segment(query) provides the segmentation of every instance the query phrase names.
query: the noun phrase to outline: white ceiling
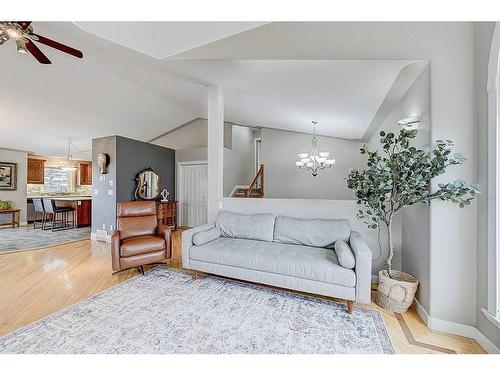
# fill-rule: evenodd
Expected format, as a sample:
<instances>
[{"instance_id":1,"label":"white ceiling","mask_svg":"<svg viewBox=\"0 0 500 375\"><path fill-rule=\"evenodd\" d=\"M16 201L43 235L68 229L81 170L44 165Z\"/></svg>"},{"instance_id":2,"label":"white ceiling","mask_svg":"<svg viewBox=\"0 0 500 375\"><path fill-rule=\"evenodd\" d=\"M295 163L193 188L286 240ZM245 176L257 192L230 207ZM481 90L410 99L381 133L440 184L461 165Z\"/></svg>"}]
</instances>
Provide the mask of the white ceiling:
<instances>
[{"instance_id":1,"label":"white ceiling","mask_svg":"<svg viewBox=\"0 0 500 375\"><path fill-rule=\"evenodd\" d=\"M207 126L208 120L200 118L187 123L172 132L162 135L152 140L152 143L177 150L189 148L207 147L207 139L208 133Z\"/></svg>"},{"instance_id":2,"label":"white ceiling","mask_svg":"<svg viewBox=\"0 0 500 375\"><path fill-rule=\"evenodd\" d=\"M225 120L239 124L305 132L312 132L312 120L319 121L318 134L349 139L361 139L370 125L388 92L403 68L413 62L407 61L342 60L176 60L165 62L168 67L205 82L221 85L225 88Z\"/></svg>"},{"instance_id":3,"label":"white ceiling","mask_svg":"<svg viewBox=\"0 0 500 375\"><path fill-rule=\"evenodd\" d=\"M216 41L266 24L266 22L75 22L80 27L86 31L115 43L158 59L163 59Z\"/></svg>"}]
</instances>

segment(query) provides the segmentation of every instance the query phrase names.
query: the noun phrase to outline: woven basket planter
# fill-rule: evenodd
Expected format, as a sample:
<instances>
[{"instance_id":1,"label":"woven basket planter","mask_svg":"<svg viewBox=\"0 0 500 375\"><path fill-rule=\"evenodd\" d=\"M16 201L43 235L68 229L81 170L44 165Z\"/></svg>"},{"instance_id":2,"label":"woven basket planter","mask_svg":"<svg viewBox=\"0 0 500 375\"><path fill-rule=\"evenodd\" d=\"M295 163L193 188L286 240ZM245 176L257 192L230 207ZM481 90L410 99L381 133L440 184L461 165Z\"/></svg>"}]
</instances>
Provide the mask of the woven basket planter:
<instances>
[{"instance_id":1,"label":"woven basket planter","mask_svg":"<svg viewBox=\"0 0 500 375\"><path fill-rule=\"evenodd\" d=\"M406 273L398 271L391 271L392 278L389 277L386 270L381 270L379 273L379 282L376 297L376 301L377 305L394 312L402 313L406 312L413 302L418 285L418 280L412 276Z\"/></svg>"}]
</instances>

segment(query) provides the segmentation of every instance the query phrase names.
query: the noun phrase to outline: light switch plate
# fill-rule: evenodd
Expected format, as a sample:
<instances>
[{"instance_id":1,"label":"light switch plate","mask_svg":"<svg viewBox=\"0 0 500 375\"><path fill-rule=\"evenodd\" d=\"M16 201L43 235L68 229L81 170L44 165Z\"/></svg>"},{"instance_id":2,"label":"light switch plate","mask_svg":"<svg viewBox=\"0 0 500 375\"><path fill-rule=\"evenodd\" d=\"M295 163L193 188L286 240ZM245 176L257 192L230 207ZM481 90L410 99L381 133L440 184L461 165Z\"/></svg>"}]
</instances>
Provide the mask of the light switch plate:
<instances>
[{"instance_id":1,"label":"light switch plate","mask_svg":"<svg viewBox=\"0 0 500 375\"><path fill-rule=\"evenodd\" d=\"M94 189L94 195L97 196L99 195L99 190L98 189Z\"/></svg>"},{"instance_id":2,"label":"light switch plate","mask_svg":"<svg viewBox=\"0 0 500 375\"><path fill-rule=\"evenodd\" d=\"M113 186L113 180L109 180L108 184L110 185L108 186Z\"/></svg>"},{"instance_id":3,"label":"light switch plate","mask_svg":"<svg viewBox=\"0 0 500 375\"><path fill-rule=\"evenodd\" d=\"M108 195L112 196L113 194L113 190L111 189L109 190L108 191Z\"/></svg>"},{"instance_id":4,"label":"light switch plate","mask_svg":"<svg viewBox=\"0 0 500 375\"><path fill-rule=\"evenodd\" d=\"M223 202L218 202L218 205L219 209L223 209Z\"/></svg>"}]
</instances>

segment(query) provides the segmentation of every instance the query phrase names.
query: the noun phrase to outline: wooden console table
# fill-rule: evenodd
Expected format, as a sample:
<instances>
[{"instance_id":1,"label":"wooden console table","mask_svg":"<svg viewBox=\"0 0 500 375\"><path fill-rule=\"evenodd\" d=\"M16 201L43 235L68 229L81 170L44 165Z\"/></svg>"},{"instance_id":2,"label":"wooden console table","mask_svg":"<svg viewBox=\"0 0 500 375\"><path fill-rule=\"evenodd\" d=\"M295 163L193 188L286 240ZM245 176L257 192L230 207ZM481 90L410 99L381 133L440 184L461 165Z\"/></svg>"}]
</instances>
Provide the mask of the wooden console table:
<instances>
[{"instance_id":1,"label":"wooden console table","mask_svg":"<svg viewBox=\"0 0 500 375\"><path fill-rule=\"evenodd\" d=\"M20 209L11 209L7 210L0 210L0 214L11 214L12 216L12 222L10 223L4 223L7 224L12 225L12 228L17 227L15 226L19 227L20 223Z\"/></svg>"},{"instance_id":2,"label":"wooden console table","mask_svg":"<svg viewBox=\"0 0 500 375\"><path fill-rule=\"evenodd\" d=\"M177 217L176 213L177 209L177 201L169 201L165 202L157 201L157 215L158 223L169 227L174 229L172 230L177 230Z\"/></svg>"}]
</instances>

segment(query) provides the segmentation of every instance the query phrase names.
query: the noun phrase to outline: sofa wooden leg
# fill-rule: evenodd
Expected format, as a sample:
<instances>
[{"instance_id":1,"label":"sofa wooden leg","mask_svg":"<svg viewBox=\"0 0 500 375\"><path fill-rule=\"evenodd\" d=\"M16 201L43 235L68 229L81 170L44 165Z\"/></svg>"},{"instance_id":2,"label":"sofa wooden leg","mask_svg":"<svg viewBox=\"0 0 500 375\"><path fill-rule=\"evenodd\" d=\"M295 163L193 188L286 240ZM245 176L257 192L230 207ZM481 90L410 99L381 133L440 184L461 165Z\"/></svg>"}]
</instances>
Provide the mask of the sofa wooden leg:
<instances>
[{"instance_id":1,"label":"sofa wooden leg","mask_svg":"<svg viewBox=\"0 0 500 375\"><path fill-rule=\"evenodd\" d=\"M353 308L353 301L349 301L348 299L347 304L347 310L349 314L352 314Z\"/></svg>"},{"instance_id":2,"label":"sofa wooden leg","mask_svg":"<svg viewBox=\"0 0 500 375\"><path fill-rule=\"evenodd\" d=\"M139 270L142 276L143 274L144 276L145 271L144 273L144 267L143 266L139 266Z\"/></svg>"},{"instance_id":3,"label":"sofa wooden leg","mask_svg":"<svg viewBox=\"0 0 500 375\"><path fill-rule=\"evenodd\" d=\"M196 271L194 273L194 278L195 280L199 279L199 273L200 272Z\"/></svg>"}]
</instances>

